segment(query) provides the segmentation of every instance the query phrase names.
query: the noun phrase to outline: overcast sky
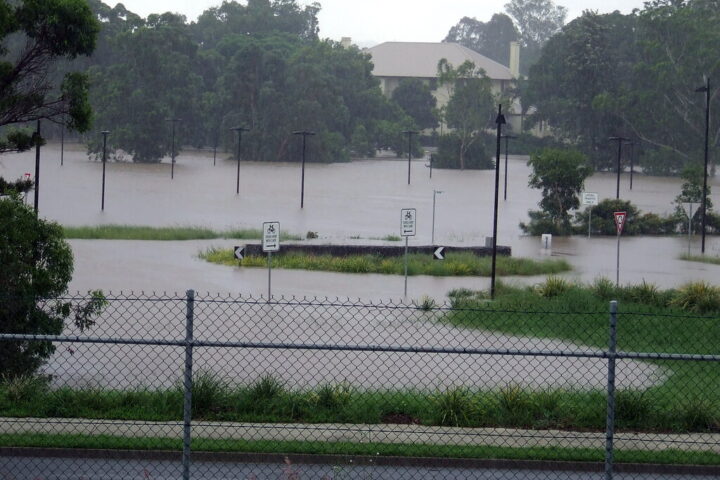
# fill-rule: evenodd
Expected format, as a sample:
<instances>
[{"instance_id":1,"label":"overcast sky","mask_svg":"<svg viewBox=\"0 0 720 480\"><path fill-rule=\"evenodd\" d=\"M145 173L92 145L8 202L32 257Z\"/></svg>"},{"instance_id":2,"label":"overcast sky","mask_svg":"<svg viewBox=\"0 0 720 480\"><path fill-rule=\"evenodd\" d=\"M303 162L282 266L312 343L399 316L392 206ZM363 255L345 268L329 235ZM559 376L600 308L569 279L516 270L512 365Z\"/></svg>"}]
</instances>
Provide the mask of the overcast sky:
<instances>
[{"instance_id":1,"label":"overcast sky","mask_svg":"<svg viewBox=\"0 0 720 480\"><path fill-rule=\"evenodd\" d=\"M338 40L345 35L361 46L369 46L386 41L441 41L451 27L464 16L474 17L482 21L488 21L494 13L503 12L506 0L318 0L322 7L320 18L320 37ZM194 20L207 8L220 5L223 0L122 0L126 8L145 17L149 14L170 11L182 13L190 20ZM580 15L586 9L607 13L616 10L626 13L643 6L643 0L561 0L554 3L568 7L568 20ZM299 4L308 4L313 2L306 0L299 0ZM104 0L111 5L115 5L113 1Z\"/></svg>"}]
</instances>

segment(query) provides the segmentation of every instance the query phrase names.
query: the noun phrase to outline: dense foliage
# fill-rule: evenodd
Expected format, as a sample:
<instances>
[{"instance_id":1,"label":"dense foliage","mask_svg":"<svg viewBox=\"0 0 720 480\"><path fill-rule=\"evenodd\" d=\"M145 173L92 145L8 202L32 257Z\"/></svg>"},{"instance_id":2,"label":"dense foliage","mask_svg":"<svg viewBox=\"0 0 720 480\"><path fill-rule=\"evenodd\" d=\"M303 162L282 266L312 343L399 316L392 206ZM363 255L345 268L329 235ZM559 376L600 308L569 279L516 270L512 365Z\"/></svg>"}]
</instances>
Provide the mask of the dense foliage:
<instances>
[{"instance_id":1,"label":"dense foliage","mask_svg":"<svg viewBox=\"0 0 720 480\"><path fill-rule=\"evenodd\" d=\"M0 332L15 334L61 334L65 319L72 316L77 327L83 330L93 324L92 317L102 308L104 301L101 293L95 292L91 301L84 305L74 305L69 301L56 300L66 292L73 268L73 260L70 246L64 241L62 229L59 225L39 219L32 210L17 198L0 199L0 263L3 267L0 271ZM3 375L11 378L35 372L55 349L51 342L35 341L0 342L0 363Z\"/></svg>"},{"instance_id":2,"label":"dense foliage","mask_svg":"<svg viewBox=\"0 0 720 480\"><path fill-rule=\"evenodd\" d=\"M536 107L534 121L547 121L557 136L574 143L589 156L595 168L612 168L616 150L607 137L621 136L634 140L640 147L640 164L644 172L658 174L679 174L687 163L698 162L703 157L705 94L695 90L704 85L704 75L717 79L720 68L715 54L720 48L720 11L715 0L654 0L645 4L645 8L628 15L617 12L603 15L588 11L568 24L544 46L540 59L530 72L523 102ZM710 91L711 111L720 107L717 83L712 82ZM710 143L715 145L720 137L720 123L711 120ZM627 153L622 163L627 164Z\"/></svg>"},{"instance_id":3,"label":"dense foliage","mask_svg":"<svg viewBox=\"0 0 720 480\"><path fill-rule=\"evenodd\" d=\"M294 0L251 0L246 3L228 2L204 12L195 23L187 23L183 16L169 13L151 15L145 20L130 14L120 5L111 9L100 3L93 4L105 19L101 45L107 45L108 58L95 57L91 66L93 105L96 111L98 129L110 130L109 143L116 158L129 154L135 162L156 162L171 153L171 118L177 118L177 145L204 147L225 146L229 151L236 141L229 128L241 126L251 129L243 137L243 155L248 159L264 161L297 161L300 157L301 142L291 132L309 129L317 134L308 141L308 160L324 162L347 160L351 153L367 156L386 145L402 153L402 141L387 138L405 130L426 126L428 119L420 117L421 125L381 94L378 80L372 76L370 57L355 47L345 48L336 42L318 40L317 4L302 7ZM90 142L90 151L97 153L101 148L100 138Z\"/></svg>"},{"instance_id":4,"label":"dense foliage","mask_svg":"<svg viewBox=\"0 0 720 480\"><path fill-rule=\"evenodd\" d=\"M6 127L0 136L0 153L24 151L41 142L41 138L29 130L22 128L26 123L42 119L65 122L68 128L80 131L88 130L91 119L91 112L88 101L88 83L85 75L69 70L62 74L53 69L60 61L90 54L94 49L99 26L85 0L36 0L14 1L0 0L0 127ZM12 190L21 191L31 187L26 181L8 182L0 177L0 195Z\"/></svg>"}]
</instances>

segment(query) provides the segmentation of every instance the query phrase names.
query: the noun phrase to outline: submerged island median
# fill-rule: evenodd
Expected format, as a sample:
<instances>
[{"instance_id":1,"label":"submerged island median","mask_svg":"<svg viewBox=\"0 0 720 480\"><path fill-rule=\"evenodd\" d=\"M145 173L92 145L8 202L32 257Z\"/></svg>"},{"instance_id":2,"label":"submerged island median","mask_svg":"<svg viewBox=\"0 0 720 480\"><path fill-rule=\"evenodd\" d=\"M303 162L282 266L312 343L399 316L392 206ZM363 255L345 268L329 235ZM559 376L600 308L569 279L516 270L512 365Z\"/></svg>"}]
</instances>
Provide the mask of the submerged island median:
<instances>
[{"instance_id":1,"label":"submerged island median","mask_svg":"<svg viewBox=\"0 0 720 480\"><path fill-rule=\"evenodd\" d=\"M272 259L273 266L277 268L338 272L343 273L369 273L403 275L404 271L404 260L403 256L359 255L337 256L326 254L319 255L306 253L291 252L274 255ZM447 253L444 260L433 260L432 255L408 254L408 275L453 276L490 276L492 258L463 252L464 253ZM496 266L498 275L504 276L517 275L527 276L559 273L571 270L569 263L563 259L553 259L537 260L504 256L498 256ZM256 267L267 267L267 258L259 255L248 255L241 262L235 258L232 250L212 247L200 253L200 258L213 263L231 266Z\"/></svg>"}]
</instances>

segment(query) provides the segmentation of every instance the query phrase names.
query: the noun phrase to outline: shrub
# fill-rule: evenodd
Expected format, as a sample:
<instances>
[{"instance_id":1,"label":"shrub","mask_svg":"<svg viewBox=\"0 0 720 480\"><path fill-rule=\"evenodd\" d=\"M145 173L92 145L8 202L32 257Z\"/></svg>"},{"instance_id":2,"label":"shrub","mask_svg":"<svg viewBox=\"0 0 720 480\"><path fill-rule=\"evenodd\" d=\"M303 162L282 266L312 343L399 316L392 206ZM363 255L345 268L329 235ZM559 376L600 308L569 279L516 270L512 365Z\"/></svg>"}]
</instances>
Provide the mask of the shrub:
<instances>
[{"instance_id":1,"label":"shrub","mask_svg":"<svg viewBox=\"0 0 720 480\"><path fill-rule=\"evenodd\" d=\"M437 424L447 426L469 426L473 412L473 405L472 398L467 388L455 387L446 390L434 396L432 400L435 411L435 417Z\"/></svg>"},{"instance_id":2,"label":"shrub","mask_svg":"<svg viewBox=\"0 0 720 480\"><path fill-rule=\"evenodd\" d=\"M434 155L433 168L460 169L460 139L454 134L442 135L439 139L438 152ZM487 146L488 138L487 134L483 134L469 147L465 157L465 169L492 169L494 166L494 162Z\"/></svg>"},{"instance_id":3,"label":"shrub","mask_svg":"<svg viewBox=\"0 0 720 480\"><path fill-rule=\"evenodd\" d=\"M690 283L682 286L676 290L675 294L670 301L670 305L678 307L684 310L696 313L705 313L716 312L720 310L720 289L702 281Z\"/></svg>"},{"instance_id":4,"label":"shrub","mask_svg":"<svg viewBox=\"0 0 720 480\"><path fill-rule=\"evenodd\" d=\"M281 381L270 375L264 375L256 382L251 386L248 393L251 400L256 401L267 401L280 396L285 390L284 386Z\"/></svg>"},{"instance_id":5,"label":"shrub","mask_svg":"<svg viewBox=\"0 0 720 480\"><path fill-rule=\"evenodd\" d=\"M534 289L537 294L546 298L552 298L563 294L570 290L572 286L568 281L562 278L554 276L548 276L544 283L536 285Z\"/></svg>"}]
</instances>

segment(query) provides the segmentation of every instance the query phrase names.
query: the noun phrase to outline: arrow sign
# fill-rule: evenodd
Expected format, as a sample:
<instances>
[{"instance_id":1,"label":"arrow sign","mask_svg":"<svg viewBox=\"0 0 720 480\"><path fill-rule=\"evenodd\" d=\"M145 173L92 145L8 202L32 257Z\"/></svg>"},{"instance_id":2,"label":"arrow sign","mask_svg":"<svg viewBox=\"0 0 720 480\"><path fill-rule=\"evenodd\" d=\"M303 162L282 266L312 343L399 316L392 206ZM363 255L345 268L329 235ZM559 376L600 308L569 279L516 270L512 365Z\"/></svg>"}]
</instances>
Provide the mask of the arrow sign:
<instances>
[{"instance_id":1,"label":"arrow sign","mask_svg":"<svg viewBox=\"0 0 720 480\"><path fill-rule=\"evenodd\" d=\"M244 246L235 246L234 249L234 257L239 260L243 260L245 252L244 250Z\"/></svg>"},{"instance_id":2,"label":"arrow sign","mask_svg":"<svg viewBox=\"0 0 720 480\"><path fill-rule=\"evenodd\" d=\"M619 235L622 233L626 218L626 212L622 211L624 212L614 212L614 216L617 233Z\"/></svg>"},{"instance_id":3,"label":"arrow sign","mask_svg":"<svg viewBox=\"0 0 720 480\"><path fill-rule=\"evenodd\" d=\"M445 247L436 247L436 248L433 253L433 258L436 260L444 260L444 251Z\"/></svg>"}]
</instances>

